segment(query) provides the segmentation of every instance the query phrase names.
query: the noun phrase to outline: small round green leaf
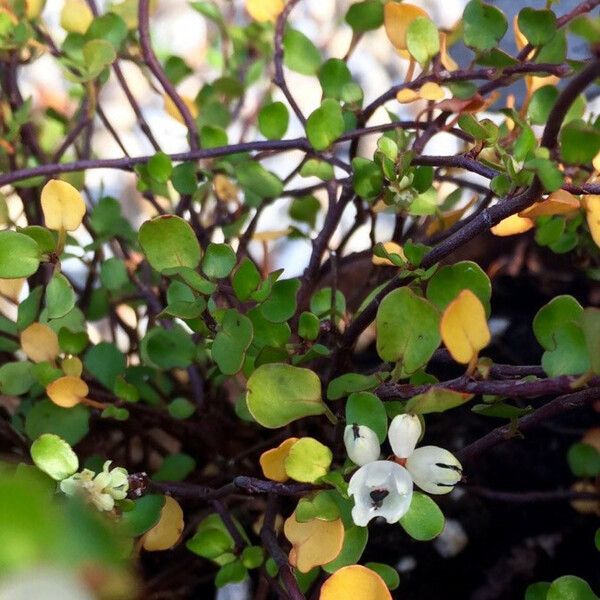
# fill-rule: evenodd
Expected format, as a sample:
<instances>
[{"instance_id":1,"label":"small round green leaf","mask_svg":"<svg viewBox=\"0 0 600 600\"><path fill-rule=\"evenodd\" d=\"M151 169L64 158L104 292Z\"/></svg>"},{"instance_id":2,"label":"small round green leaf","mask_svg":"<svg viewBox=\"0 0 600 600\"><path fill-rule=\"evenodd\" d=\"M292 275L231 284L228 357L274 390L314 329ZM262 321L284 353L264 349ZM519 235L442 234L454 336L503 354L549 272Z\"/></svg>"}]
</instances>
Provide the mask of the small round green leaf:
<instances>
[{"instance_id":1,"label":"small round green leaf","mask_svg":"<svg viewBox=\"0 0 600 600\"><path fill-rule=\"evenodd\" d=\"M40 259L40 250L36 242L30 236L12 231L0 231L0 278L12 279L30 276L38 270Z\"/></svg>"},{"instance_id":2,"label":"small round green leaf","mask_svg":"<svg viewBox=\"0 0 600 600\"><path fill-rule=\"evenodd\" d=\"M518 27L521 32L533 46L539 46L549 42L556 32L556 17L552 11L544 9L538 10L529 7L525 7L518 13Z\"/></svg>"},{"instance_id":3,"label":"small round green leaf","mask_svg":"<svg viewBox=\"0 0 600 600\"><path fill-rule=\"evenodd\" d=\"M492 290L490 280L486 273L475 263L471 261L461 261L451 265L445 265L438 269L428 283L426 297L442 312L458 295L463 289L469 289L476 295L485 307L487 317L490 313L490 302Z\"/></svg>"},{"instance_id":4,"label":"small round green leaf","mask_svg":"<svg viewBox=\"0 0 600 600\"><path fill-rule=\"evenodd\" d=\"M215 243L210 243L207 248L202 263L202 269L206 276L212 278L219 279L227 277L235 265L236 261L236 255L232 248L227 244Z\"/></svg>"},{"instance_id":5,"label":"small round green leaf","mask_svg":"<svg viewBox=\"0 0 600 600\"><path fill-rule=\"evenodd\" d=\"M133 509L123 513L122 520L125 530L130 536L135 537L139 536L149 530L158 523L165 500L165 496L156 494L148 494L135 501Z\"/></svg>"},{"instance_id":6,"label":"small round green leaf","mask_svg":"<svg viewBox=\"0 0 600 600\"><path fill-rule=\"evenodd\" d=\"M571 470L576 477L596 477L600 472L600 452L592 445L584 443L574 443L569 449L567 456L568 463Z\"/></svg>"},{"instance_id":7,"label":"small round green leaf","mask_svg":"<svg viewBox=\"0 0 600 600\"><path fill-rule=\"evenodd\" d=\"M508 27L506 18L502 11L495 7L485 3L480 0L471 0L466 7L463 14L464 41L466 45L481 51L495 48L506 32Z\"/></svg>"},{"instance_id":8,"label":"small round green leaf","mask_svg":"<svg viewBox=\"0 0 600 600\"><path fill-rule=\"evenodd\" d=\"M345 125L340 105L335 99L328 98L322 101L321 106L311 113L306 122L306 133L310 143L317 150L325 150L339 137L344 133Z\"/></svg>"},{"instance_id":9,"label":"small round green leaf","mask_svg":"<svg viewBox=\"0 0 600 600\"><path fill-rule=\"evenodd\" d=\"M146 222L141 226L139 233L139 242L149 262L154 269L160 272L166 269L177 267L187 267L195 269L200 262L201 252L199 243L190 225L182 218L172 215L165 215Z\"/></svg>"},{"instance_id":10,"label":"small round green leaf","mask_svg":"<svg viewBox=\"0 0 600 600\"><path fill-rule=\"evenodd\" d=\"M407 513L400 519L399 523L410 536L419 541L428 541L433 539L441 533L445 524L444 516L436 503L428 496L422 493L415 491L413 493L411 505Z\"/></svg>"},{"instance_id":11,"label":"small round green leaf","mask_svg":"<svg viewBox=\"0 0 600 600\"><path fill-rule=\"evenodd\" d=\"M314 483L328 472L333 457L330 449L315 439L310 437L305 437L300 439L291 447L287 456L284 461L285 470L288 476L296 481L308 483Z\"/></svg>"},{"instance_id":12,"label":"small round green leaf","mask_svg":"<svg viewBox=\"0 0 600 600\"><path fill-rule=\"evenodd\" d=\"M263 426L269 428L276 428L281 427L293 421L307 416L324 414L326 408L321 397L321 384L318 376L311 370L278 363L264 364L254 371L247 382L247 403L249 411L255 420Z\"/></svg>"},{"instance_id":13,"label":"small round green leaf","mask_svg":"<svg viewBox=\"0 0 600 600\"><path fill-rule=\"evenodd\" d=\"M35 465L41 470L57 481L64 479L77 471L79 466L78 457L67 442L58 436L53 434L43 434L33 442L30 451L32 459Z\"/></svg>"},{"instance_id":14,"label":"small round green leaf","mask_svg":"<svg viewBox=\"0 0 600 600\"><path fill-rule=\"evenodd\" d=\"M390 590L394 590L400 585L400 578L397 570L389 565L381 563L371 562L365 564L365 566L379 574Z\"/></svg>"},{"instance_id":15,"label":"small round green leaf","mask_svg":"<svg viewBox=\"0 0 600 600\"><path fill-rule=\"evenodd\" d=\"M253 332L253 328L251 320L234 309L228 309L225 314L221 323L221 328L217 334L213 343L212 350L212 356L222 373L232 375L238 372L242 367L246 351L252 342Z\"/></svg>"},{"instance_id":16,"label":"small round green leaf","mask_svg":"<svg viewBox=\"0 0 600 600\"><path fill-rule=\"evenodd\" d=\"M61 408L48 399L43 399L35 402L27 413L25 421L25 431L29 439L33 440L45 433L50 433L59 436L71 445L75 445L87 435L89 428L90 412L88 408L80 404L70 408Z\"/></svg>"},{"instance_id":17,"label":"small round green leaf","mask_svg":"<svg viewBox=\"0 0 600 600\"><path fill-rule=\"evenodd\" d=\"M288 27L285 32L283 39L284 57L284 63L286 67L293 71L306 75L314 75L317 71L321 63L321 55L319 51L310 39L298 30Z\"/></svg>"},{"instance_id":18,"label":"small round green leaf","mask_svg":"<svg viewBox=\"0 0 600 600\"><path fill-rule=\"evenodd\" d=\"M289 122L289 114L285 105L281 102L273 102L262 107L258 116L258 123L260 132L268 139L274 140L281 139L285 134L288 128Z\"/></svg>"},{"instance_id":19,"label":"small round green leaf","mask_svg":"<svg viewBox=\"0 0 600 600\"><path fill-rule=\"evenodd\" d=\"M376 395L366 391L362 391L353 393L349 396L345 406L346 424L355 424L367 426L377 434L380 443L384 442L387 436L387 414L383 402Z\"/></svg>"},{"instance_id":20,"label":"small round green leaf","mask_svg":"<svg viewBox=\"0 0 600 600\"><path fill-rule=\"evenodd\" d=\"M594 593L588 583L584 580L578 577L570 575L566 575L553 581L547 593L546 600L598 600L598 596Z\"/></svg>"},{"instance_id":21,"label":"small round green leaf","mask_svg":"<svg viewBox=\"0 0 600 600\"><path fill-rule=\"evenodd\" d=\"M361 2L356 2L351 5L345 17L346 22L350 25L354 32L359 33L379 28L383 23L384 19L383 4L378 0L365 0Z\"/></svg>"},{"instance_id":22,"label":"small round green leaf","mask_svg":"<svg viewBox=\"0 0 600 600\"><path fill-rule=\"evenodd\" d=\"M427 17L418 17L412 21L407 30L406 35L407 48L409 52L421 65L425 64L438 53L440 49L439 36L438 30L434 23Z\"/></svg>"},{"instance_id":23,"label":"small round green leaf","mask_svg":"<svg viewBox=\"0 0 600 600\"><path fill-rule=\"evenodd\" d=\"M409 374L414 372L426 363L440 344L439 322L440 316L437 309L428 301L418 296L406 286L388 294L382 301L379 307L376 318L377 330L377 351L382 360L402 363L403 372Z\"/></svg>"}]
</instances>

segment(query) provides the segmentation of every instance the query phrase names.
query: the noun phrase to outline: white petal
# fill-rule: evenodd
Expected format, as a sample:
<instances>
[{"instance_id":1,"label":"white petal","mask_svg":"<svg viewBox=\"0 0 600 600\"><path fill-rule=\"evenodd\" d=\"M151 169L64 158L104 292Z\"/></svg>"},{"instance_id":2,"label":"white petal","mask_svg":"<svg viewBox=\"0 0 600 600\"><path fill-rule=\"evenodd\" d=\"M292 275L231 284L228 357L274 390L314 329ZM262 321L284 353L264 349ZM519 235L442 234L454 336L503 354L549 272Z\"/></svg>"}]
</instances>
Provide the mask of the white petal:
<instances>
[{"instance_id":1,"label":"white petal","mask_svg":"<svg viewBox=\"0 0 600 600\"><path fill-rule=\"evenodd\" d=\"M462 466L453 454L447 450L434 446L425 446L416 449L407 459L406 466L415 484L425 491L432 494L448 494L462 478Z\"/></svg>"},{"instance_id":2,"label":"white petal","mask_svg":"<svg viewBox=\"0 0 600 600\"><path fill-rule=\"evenodd\" d=\"M393 418L388 431L388 437L393 451L396 456L400 458L407 458L413 452L422 432L421 422L417 416L406 414L400 414Z\"/></svg>"},{"instance_id":3,"label":"white petal","mask_svg":"<svg viewBox=\"0 0 600 600\"><path fill-rule=\"evenodd\" d=\"M354 504L352 515L354 522L360 526L364 526L372 519L379 516L384 517L388 523L395 523L407 512L410 506L412 495L412 478L405 468L392 461L374 461L359 468L349 481L349 493L353 496ZM380 499L375 493L384 493Z\"/></svg>"},{"instance_id":4,"label":"white petal","mask_svg":"<svg viewBox=\"0 0 600 600\"><path fill-rule=\"evenodd\" d=\"M344 441L347 453L350 459L356 464L361 466L377 460L380 454L380 447L378 438L376 432L365 426L353 425L349 425L345 427L344 436Z\"/></svg>"},{"instance_id":5,"label":"white petal","mask_svg":"<svg viewBox=\"0 0 600 600\"><path fill-rule=\"evenodd\" d=\"M359 504L355 504L351 512L352 518L355 524L364 528L372 518L377 515L372 514L370 509L367 505Z\"/></svg>"}]
</instances>

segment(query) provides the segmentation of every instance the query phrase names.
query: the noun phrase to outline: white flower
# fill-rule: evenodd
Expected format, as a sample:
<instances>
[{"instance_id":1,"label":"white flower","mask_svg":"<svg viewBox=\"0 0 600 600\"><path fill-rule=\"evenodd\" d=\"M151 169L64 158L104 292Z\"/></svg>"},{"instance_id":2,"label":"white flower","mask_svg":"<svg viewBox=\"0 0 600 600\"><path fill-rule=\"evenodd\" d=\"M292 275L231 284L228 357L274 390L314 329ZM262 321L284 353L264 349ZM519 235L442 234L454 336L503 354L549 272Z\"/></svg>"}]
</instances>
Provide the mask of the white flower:
<instances>
[{"instance_id":1,"label":"white flower","mask_svg":"<svg viewBox=\"0 0 600 600\"><path fill-rule=\"evenodd\" d=\"M412 477L415 484L425 491L432 494L448 494L462 478L462 467L460 463L452 453L442 448L434 446L425 446L416 449L407 459L406 466Z\"/></svg>"},{"instance_id":2,"label":"white flower","mask_svg":"<svg viewBox=\"0 0 600 600\"><path fill-rule=\"evenodd\" d=\"M348 456L357 465L362 466L377 460L380 455L380 445L377 435L373 430L366 426L354 424L346 426L344 433L344 442Z\"/></svg>"},{"instance_id":3,"label":"white flower","mask_svg":"<svg viewBox=\"0 0 600 600\"><path fill-rule=\"evenodd\" d=\"M353 496L354 504L352 511L352 517L355 524L361 526L366 526L370 520L376 517L384 517L388 523L396 523L408 510L412 501L413 485L411 477L406 469L393 461L373 461L359 468L350 479L348 491Z\"/></svg>"},{"instance_id":4,"label":"white flower","mask_svg":"<svg viewBox=\"0 0 600 600\"><path fill-rule=\"evenodd\" d=\"M394 454L399 458L406 458L413 452L422 433L422 428L420 420L416 415L400 414L393 418L388 431L388 438Z\"/></svg>"},{"instance_id":5,"label":"white flower","mask_svg":"<svg viewBox=\"0 0 600 600\"><path fill-rule=\"evenodd\" d=\"M394 454L399 458L405 460L405 465L416 485L426 492L433 494L445 494L450 492L461 479L462 475L462 466L453 454L442 448L435 446L426 446L414 449L422 432L422 428L418 416L403 414L397 416L393 419L388 431L388 438Z\"/></svg>"},{"instance_id":6,"label":"white flower","mask_svg":"<svg viewBox=\"0 0 600 600\"><path fill-rule=\"evenodd\" d=\"M82 496L86 501L92 503L99 511L109 511L114 508L115 500L121 500L126 497L128 488L128 474L124 468L118 467L110 470L111 461L106 461L103 466L103 471L96 475L92 470L85 469L61 481L60 488L65 494Z\"/></svg>"}]
</instances>

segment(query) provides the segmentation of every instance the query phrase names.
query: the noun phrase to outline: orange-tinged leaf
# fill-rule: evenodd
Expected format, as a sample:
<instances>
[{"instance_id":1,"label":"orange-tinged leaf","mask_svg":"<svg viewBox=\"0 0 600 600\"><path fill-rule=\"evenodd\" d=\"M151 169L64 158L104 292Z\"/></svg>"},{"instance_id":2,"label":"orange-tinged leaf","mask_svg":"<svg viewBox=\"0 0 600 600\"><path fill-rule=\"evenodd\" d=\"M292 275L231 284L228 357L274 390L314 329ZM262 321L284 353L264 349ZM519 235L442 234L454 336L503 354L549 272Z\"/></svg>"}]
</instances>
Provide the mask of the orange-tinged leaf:
<instances>
[{"instance_id":1,"label":"orange-tinged leaf","mask_svg":"<svg viewBox=\"0 0 600 600\"><path fill-rule=\"evenodd\" d=\"M404 88L396 94L396 98L398 102L405 104L413 102L419 99L420 97L417 91L408 88Z\"/></svg>"},{"instance_id":2,"label":"orange-tinged leaf","mask_svg":"<svg viewBox=\"0 0 600 600\"><path fill-rule=\"evenodd\" d=\"M592 237L596 245L600 247L600 195L588 195L583 198L582 203L585 209L587 223Z\"/></svg>"},{"instance_id":3,"label":"orange-tinged leaf","mask_svg":"<svg viewBox=\"0 0 600 600\"><path fill-rule=\"evenodd\" d=\"M480 350L488 345L491 338L485 314L484 306L479 299L471 290L465 289L460 292L456 299L447 306L440 321L440 330L442 339L453 358L459 363L468 364L476 358Z\"/></svg>"},{"instance_id":4,"label":"orange-tinged leaf","mask_svg":"<svg viewBox=\"0 0 600 600\"><path fill-rule=\"evenodd\" d=\"M259 232L255 233L252 237L252 240L257 241L263 242L270 241L274 241L282 238L287 236L293 230L289 227L283 230L275 230Z\"/></svg>"},{"instance_id":5,"label":"orange-tinged leaf","mask_svg":"<svg viewBox=\"0 0 600 600\"><path fill-rule=\"evenodd\" d=\"M292 545L289 555L290 564L298 569L301 573L306 573L313 568L330 562L336 558L341 551L344 539L344 528L342 520L326 521L319 519L315 519L302 523L297 522L294 512L284 523L284 534Z\"/></svg>"},{"instance_id":6,"label":"orange-tinged leaf","mask_svg":"<svg viewBox=\"0 0 600 600\"><path fill-rule=\"evenodd\" d=\"M277 447L264 452L261 456L259 460L264 476L272 481L284 482L289 479L285 469L284 462L291 448L299 438L292 437L285 440Z\"/></svg>"},{"instance_id":7,"label":"orange-tinged leaf","mask_svg":"<svg viewBox=\"0 0 600 600\"><path fill-rule=\"evenodd\" d=\"M70 184L65 181L53 179L48 182L41 191L41 204L46 226L50 229L58 231L62 230L69 231L73 231L77 229L81 223L86 211L85 203L79 191Z\"/></svg>"},{"instance_id":8,"label":"orange-tinged leaf","mask_svg":"<svg viewBox=\"0 0 600 600\"><path fill-rule=\"evenodd\" d=\"M534 223L531 219L514 214L499 222L499 223L490 229L493 234L501 237L514 235L526 232L534 227Z\"/></svg>"},{"instance_id":9,"label":"orange-tinged leaf","mask_svg":"<svg viewBox=\"0 0 600 600\"><path fill-rule=\"evenodd\" d=\"M420 17L428 17L428 13L421 8L405 2L399 3L392 0L387 2L384 6L384 24L386 33L390 41L397 50L407 50L406 36L407 31L411 23L416 19Z\"/></svg>"},{"instance_id":10,"label":"orange-tinged leaf","mask_svg":"<svg viewBox=\"0 0 600 600\"><path fill-rule=\"evenodd\" d=\"M379 574L361 565L350 565L337 570L334 574L325 581L322 587L319 600L340 600L352 598L356 598L362 600L392 600L392 597L384 581Z\"/></svg>"},{"instance_id":11,"label":"orange-tinged leaf","mask_svg":"<svg viewBox=\"0 0 600 600\"><path fill-rule=\"evenodd\" d=\"M213 180L214 189L218 200L229 202L236 201L238 198L238 189L232 181L222 174L216 174Z\"/></svg>"},{"instance_id":12,"label":"orange-tinged leaf","mask_svg":"<svg viewBox=\"0 0 600 600\"><path fill-rule=\"evenodd\" d=\"M150 551L160 551L172 548L179 540L184 528L184 514L178 502L173 498L169 496L165 496L165 503L162 508L159 520L143 537L142 545L145 550Z\"/></svg>"},{"instance_id":13,"label":"orange-tinged leaf","mask_svg":"<svg viewBox=\"0 0 600 600\"><path fill-rule=\"evenodd\" d=\"M422 99L435 101L443 99L445 95L444 89L441 86L434 82L426 82L419 90L419 95Z\"/></svg>"},{"instance_id":14,"label":"orange-tinged leaf","mask_svg":"<svg viewBox=\"0 0 600 600\"><path fill-rule=\"evenodd\" d=\"M451 227L453 225L460 220L461 217L465 214L467 210L471 208L477 199L477 195L473 197L464 207L453 210L436 217L428 224L426 231L427 236L432 236Z\"/></svg>"},{"instance_id":15,"label":"orange-tinged leaf","mask_svg":"<svg viewBox=\"0 0 600 600\"><path fill-rule=\"evenodd\" d=\"M58 336L51 327L41 323L33 323L21 332L20 338L21 348L29 359L35 363L46 362L53 362L59 354L59 345Z\"/></svg>"},{"instance_id":16,"label":"orange-tinged leaf","mask_svg":"<svg viewBox=\"0 0 600 600\"><path fill-rule=\"evenodd\" d=\"M453 71L459 69L457 64L448 53L447 48L447 34L444 32L440 32L440 60L445 69L449 71Z\"/></svg>"},{"instance_id":17,"label":"orange-tinged leaf","mask_svg":"<svg viewBox=\"0 0 600 600\"><path fill-rule=\"evenodd\" d=\"M443 100L435 106L440 110L455 113L477 113L485 110L494 103L495 103L499 96L499 92L494 92L484 99L480 94L476 94L469 99L450 98Z\"/></svg>"},{"instance_id":18,"label":"orange-tinged leaf","mask_svg":"<svg viewBox=\"0 0 600 600\"><path fill-rule=\"evenodd\" d=\"M245 6L248 13L252 19L258 22L275 22L278 16L283 9L285 4L284 0L246 0Z\"/></svg>"},{"instance_id":19,"label":"orange-tinged leaf","mask_svg":"<svg viewBox=\"0 0 600 600\"><path fill-rule=\"evenodd\" d=\"M515 40L516 45L518 50L520 51L528 44L528 40L522 33L518 25L518 16L519 15L515 14L513 20L513 29Z\"/></svg>"},{"instance_id":20,"label":"orange-tinged leaf","mask_svg":"<svg viewBox=\"0 0 600 600\"><path fill-rule=\"evenodd\" d=\"M50 383L46 388L46 392L49 398L57 405L64 408L70 408L78 404L84 400L89 392L88 386L81 378L73 376L64 376Z\"/></svg>"},{"instance_id":21,"label":"orange-tinged leaf","mask_svg":"<svg viewBox=\"0 0 600 600\"><path fill-rule=\"evenodd\" d=\"M564 190L557 190L549 195L547 199L536 203L519 213L519 216L529 218L536 218L542 216L566 214L576 211L580 209L580 201L572 194Z\"/></svg>"},{"instance_id":22,"label":"orange-tinged leaf","mask_svg":"<svg viewBox=\"0 0 600 600\"><path fill-rule=\"evenodd\" d=\"M556 86L556 85L560 80L559 78L553 75L547 76L529 76L525 77L525 81L528 92L530 95L538 89L545 86L550 85Z\"/></svg>"},{"instance_id":23,"label":"orange-tinged leaf","mask_svg":"<svg viewBox=\"0 0 600 600\"><path fill-rule=\"evenodd\" d=\"M389 254L396 254L400 256L403 260L407 260L401 245L393 241L389 241L382 244L385 251ZM373 255L372 260L372 265L385 266L395 266L393 262L389 258Z\"/></svg>"},{"instance_id":24,"label":"orange-tinged leaf","mask_svg":"<svg viewBox=\"0 0 600 600\"><path fill-rule=\"evenodd\" d=\"M18 300L24 284L26 280L25 278L5 279L0 279L0 296L4 296L6 298L15 302Z\"/></svg>"},{"instance_id":25,"label":"orange-tinged leaf","mask_svg":"<svg viewBox=\"0 0 600 600\"><path fill-rule=\"evenodd\" d=\"M164 95L164 107L167 114L176 120L185 125L185 122L179 110L169 95ZM186 96L180 96L184 104L194 119L198 116L199 112L198 107L192 99Z\"/></svg>"}]
</instances>

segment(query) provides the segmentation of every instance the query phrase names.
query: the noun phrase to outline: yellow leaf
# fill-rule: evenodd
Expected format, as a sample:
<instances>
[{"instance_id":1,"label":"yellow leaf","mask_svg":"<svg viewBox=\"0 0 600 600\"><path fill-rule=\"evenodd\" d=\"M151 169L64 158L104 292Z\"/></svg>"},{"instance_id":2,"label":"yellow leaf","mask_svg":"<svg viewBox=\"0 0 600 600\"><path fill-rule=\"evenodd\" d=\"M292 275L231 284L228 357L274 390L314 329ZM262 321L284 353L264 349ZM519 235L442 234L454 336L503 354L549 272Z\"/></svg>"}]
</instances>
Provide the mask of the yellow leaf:
<instances>
[{"instance_id":1,"label":"yellow leaf","mask_svg":"<svg viewBox=\"0 0 600 600\"><path fill-rule=\"evenodd\" d=\"M395 242L391 241L383 243L383 247L388 254L398 254L403 260L407 260L402 247L402 246ZM373 255L372 260L372 265L385 266L395 266L393 262L389 258L381 257Z\"/></svg>"},{"instance_id":2,"label":"yellow leaf","mask_svg":"<svg viewBox=\"0 0 600 600\"><path fill-rule=\"evenodd\" d=\"M444 32L440 32L440 60L445 69L449 71L453 71L459 69L457 64L448 53L447 48L447 34Z\"/></svg>"},{"instance_id":3,"label":"yellow leaf","mask_svg":"<svg viewBox=\"0 0 600 600\"><path fill-rule=\"evenodd\" d=\"M536 203L519 213L519 216L529 218L536 218L541 216L567 214L576 211L580 209L580 201L572 194L564 190L559 190L550 194L547 199Z\"/></svg>"},{"instance_id":4,"label":"yellow leaf","mask_svg":"<svg viewBox=\"0 0 600 600\"><path fill-rule=\"evenodd\" d=\"M465 364L471 363L477 356L480 350L488 345L491 338L485 314L485 310L480 300L471 290L465 289L460 292L456 299L451 302L445 309L440 322L440 330L442 339L451 355L457 362Z\"/></svg>"},{"instance_id":5,"label":"yellow leaf","mask_svg":"<svg viewBox=\"0 0 600 600\"><path fill-rule=\"evenodd\" d=\"M298 569L301 573L306 573L315 567L323 565L335 559L341 551L344 539L344 528L342 520L327 521L315 519L300 524L293 513L284 523L284 534L292 545L289 555L290 564Z\"/></svg>"},{"instance_id":6,"label":"yellow leaf","mask_svg":"<svg viewBox=\"0 0 600 600\"><path fill-rule=\"evenodd\" d=\"M396 96L397 101L403 104L411 103L419 99L420 97L417 91L410 89L406 88L399 91Z\"/></svg>"},{"instance_id":7,"label":"yellow leaf","mask_svg":"<svg viewBox=\"0 0 600 600\"><path fill-rule=\"evenodd\" d=\"M384 581L379 574L361 565L349 565L338 570L325 581L321 589L319 600L343 600L351 598L356 598L362 600L392 600L392 597Z\"/></svg>"},{"instance_id":8,"label":"yellow leaf","mask_svg":"<svg viewBox=\"0 0 600 600\"><path fill-rule=\"evenodd\" d=\"M14 302L17 302L24 284L26 280L23 278L19 278L15 279L0 279L0 295Z\"/></svg>"},{"instance_id":9,"label":"yellow leaf","mask_svg":"<svg viewBox=\"0 0 600 600\"><path fill-rule=\"evenodd\" d=\"M46 392L49 398L57 405L64 408L69 408L74 406L85 400L89 390L88 386L81 378L73 376L64 376L49 384L46 388Z\"/></svg>"},{"instance_id":10,"label":"yellow leaf","mask_svg":"<svg viewBox=\"0 0 600 600\"><path fill-rule=\"evenodd\" d=\"M390 41L397 50L407 50L406 37L407 31L411 23L416 19L420 17L428 17L428 13L421 8L405 2L400 3L390 0L384 6L384 24L386 33Z\"/></svg>"},{"instance_id":11,"label":"yellow leaf","mask_svg":"<svg viewBox=\"0 0 600 600\"><path fill-rule=\"evenodd\" d=\"M61 367L65 375L71 376L79 378L83 371L83 365L81 361L78 357L72 356L64 359L61 364Z\"/></svg>"},{"instance_id":12,"label":"yellow leaf","mask_svg":"<svg viewBox=\"0 0 600 600\"><path fill-rule=\"evenodd\" d=\"M58 336L51 327L41 323L33 323L21 332L20 337L20 343L22 349L30 360L36 363L45 362L53 362L59 354L59 347Z\"/></svg>"},{"instance_id":13,"label":"yellow leaf","mask_svg":"<svg viewBox=\"0 0 600 600\"><path fill-rule=\"evenodd\" d=\"M513 29L515 40L516 45L518 50L520 51L528 44L528 40L522 33L518 25L518 16L519 15L515 14L513 20Z\"/></svg>"},{"instance_id":14,"label":"yellow leaf","mask_svg":"<svg viewBox=\"0 0 600 600\"><path fill-rule=\"evenodd\" d=\"M94 17L92 12L85 0L65 0L60 16L60 24L63 29L70 33L74 33L85 34Z\"/></svg>"},{"instance_id":15,"label":"yellow leaf","mask_svg":"<svg viewBox=\"0 0 600 600\"><path fill-rule=\"evenodd\" d=\"M598 152L594 158L592 162L595 171L600 172L600 152Z\"/></svg>"},{"instance_id":16,"label":"yellow leaf","mask_svg":"<svg viewBox=\"0 0 600 600\"><path fill-rule=\"evenodd\" d=\"M469 202L464 207L456 209L435 217L428 225L426 231L427 236L430 237L449 228L461 219L467 210L471 208L477 199L477 196L473 196Z\"/></svg>"},{"instance_id":17,"label":"yellow leaf","mask_svg":"<svg viewBox=\"0 0 600 600\"><path fill-rule=\"evenodd\" d=\"M165 496L165 503L162 509L158 523L143 536L142 547L148 551L159 551L166 550L174 546L179 540L184 528L184 517L182 509L176 500L169 496Z\"/></svg>"},{"instance_id":18,"label":"yellow leaf","mask_svg":"<svg viewBox=\"0 0 600 600\"><path fill-rule=\"evenodd\" d=\"M214 189L218 200L228 202L232 202L238 200L238 188L234 183L222 174L216 174L213 180Z\"/></svg>"},{"instance_id":19,"label":"yellow leaf","mask_svg":"<svg viewBox=\"0 0 600 600\"><path fill-rule=\"evenodd\" d=\"M600 247L600 195L590 195L583 198L582 203L585 209L587 223L592 237L596 245Z\"/></svg>"},{"instance_id":20,"label":"yellow leaf","mask_svg":"<svg viewBox=\"0 0 600 600\"><path fill-rule=\"evenodd\" d=\"M26 12L25 12L27 19L31 20L35 19L40 15L44 8L46 0L26 0Z\"/></svg>"},{"instance_id":21,"label":"yellow leaf","mask_svg":"<svg viewBox=\"0 0 600 600\"><path fill-rule=\"evenodd\" d=\"M264 242L265 241L274 241L284 237L288 235L292 231L290 227L289 227L284 230L279 230L259 232L255 233L252 237L252 240Z\"/></svg>"},{"instance_id":22,"label":"yellow leaf","mask_svg":"<svg viewBox=\"0 0 600 600\"><path fill-rule=\"evenodd\" d=\"M435 101L443 99L445 96L444 90L441 86L434 82L426 82L419 90L419 95L422 99L427 100Z\"/></svg>"},{"instance_id":23,"label":"yellow leaf","mask_svg":"<svg viewBox=\"0 0 600 600\"><path fill-rule=\"evenodd\" d=\"M67 182L60 180L53 179L48 182L42 190L41 197L41 204L46 226L50 229L58 231L62 230L67 231L73 231L77 229L81 223L86 211L85 203L79 191Z\"/></svg>"},{"instance_id":24,"label":"yellow leaf","mask_svg":"<svg viewBox=\"0 0 600 600\"><path fill-rule=\"evenodd\" d=\"M289 478L285 470L284 463L285 459L288 455L291 448L299 438L292 437L285 440L276 448L264 452L261 456L259 460L264 476L269 479L274 481L283 482L287 481Z\"/></svg>"},{"instance_id":25,"label":"yellow leaf","mask_svg":"<svg viewBox=\"0 0 600 600\"><path fill-rule=\"evenodd\" d=\"M258 22L275 22L277 18L282 11L285 5L284 0L246 0L245 5L247 11L252 19Z\"/></svg>"},{"instance_id":26,"label":"yellow leaf","mask_svg":"<svg viewBox=\"0 0 600 600\"><path fill-rule=\"evenodd\" d=\"M499 222L499 223L490 229L493 234L501 237L514 235L526 232L527 231L534 227L534 223L531 219L519 216L518 214L514 214Z\"/></svg>"},{"instance_id":27,"label":"yellow leaf","mask_svg":"<svg viewBox=\"0 0 600 600\"><path fill-rule=\"evenodd\" d=\"M167 114L176 120L185 125L185 122L179 110L169 95L165 95L163 99L164 101L164 107ZM196 119L199 113L198 107L192 99L186 96L180 96L184 104L187 108L193 118Z\"/></svg>"}]
</instances>

